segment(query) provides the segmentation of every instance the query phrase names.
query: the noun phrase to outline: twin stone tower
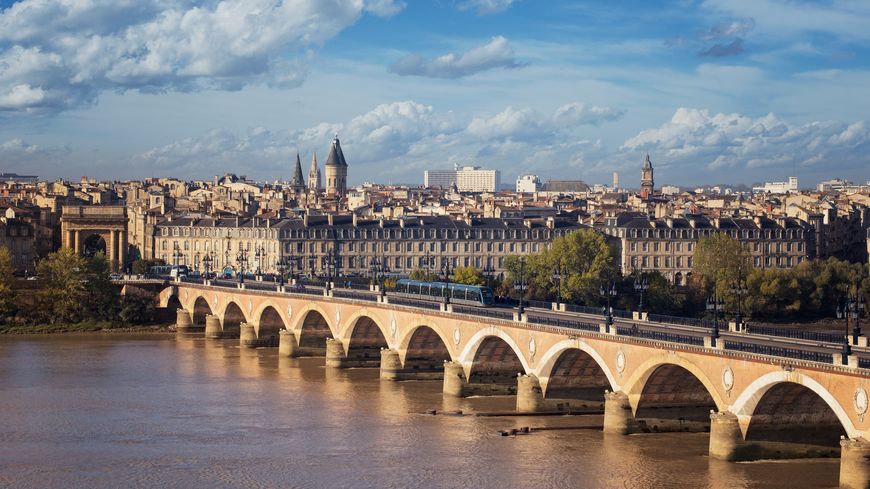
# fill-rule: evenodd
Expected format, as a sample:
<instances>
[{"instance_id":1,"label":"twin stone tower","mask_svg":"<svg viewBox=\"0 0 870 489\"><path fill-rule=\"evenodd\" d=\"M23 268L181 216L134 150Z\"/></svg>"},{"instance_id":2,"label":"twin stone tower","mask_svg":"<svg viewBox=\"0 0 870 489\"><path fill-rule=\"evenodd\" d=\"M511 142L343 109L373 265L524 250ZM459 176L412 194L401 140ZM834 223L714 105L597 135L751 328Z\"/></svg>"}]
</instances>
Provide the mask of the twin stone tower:
<instances>
[{"instance_id":1,"label":"twin stone tower","mask_svg":"<svg viewBox=\"0 0 870 489\"><path fill-rule=\"evenodd\" d=\"M347 192L346 176L348 166L336 134L331 145L325 167L326 195L344 198ZM315 152L312 157L307 187L303 176L299 154L297 153L294 172L290 185L298 192L303 192L306 188L310 191L315 193L322 188L321 174L319 169Z\"/></svg>"}]
</instances>

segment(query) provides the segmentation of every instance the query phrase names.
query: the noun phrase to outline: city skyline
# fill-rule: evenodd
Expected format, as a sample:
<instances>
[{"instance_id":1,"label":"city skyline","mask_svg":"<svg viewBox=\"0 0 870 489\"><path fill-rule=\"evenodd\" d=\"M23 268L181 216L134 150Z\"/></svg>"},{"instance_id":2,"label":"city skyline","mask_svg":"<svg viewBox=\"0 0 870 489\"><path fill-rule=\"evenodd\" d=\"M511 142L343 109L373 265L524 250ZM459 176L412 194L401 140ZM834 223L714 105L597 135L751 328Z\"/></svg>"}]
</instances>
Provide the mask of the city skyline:
<instances>
[{"instance_id":1,"label":"city skyline","mask_svg":"<svg viewBox=\"0 0 870 489\"><path fill-rule=\"evenodd\" d=\"M75 179L83 175L116 180L168 175L201 180L229 171L259 180L290 179L297 150L305 159L315 151L324 155L337 131L349 160L348 185L367 181L420 182L426 168L450 168L455 162L498 169L509 179L524 173L608 183L612 170L621 172L626 186L636 187L634 174L648 151L661 182L685 186L782 181L793 175L808 184L836 177L866 183L870 134L863 117L870 103L860 90L868 81L865 26L870 8L851 1L814 5L789 2L675 2L657 5L637 4L619 11L571 2L454 1L429 4L388 1L281 2L189 3L174 2L123 4L0 2L0 165L4 171Z\"/></svg>"}]
</instances>

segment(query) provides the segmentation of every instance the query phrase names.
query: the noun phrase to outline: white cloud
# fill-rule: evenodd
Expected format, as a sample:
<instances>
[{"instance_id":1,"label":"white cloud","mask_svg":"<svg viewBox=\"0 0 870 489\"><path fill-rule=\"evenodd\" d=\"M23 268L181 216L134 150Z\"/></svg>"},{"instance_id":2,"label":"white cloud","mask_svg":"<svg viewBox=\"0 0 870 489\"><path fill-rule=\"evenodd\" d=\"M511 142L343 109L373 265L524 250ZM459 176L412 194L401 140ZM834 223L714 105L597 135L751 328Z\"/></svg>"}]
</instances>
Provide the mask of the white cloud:
<instances>
[{"instance_id":1,"label":"white cloud","mask_svg":"<svg viewBox=\"0 0 870 489\"><path fill-rule=\"evenodd\" d=\"M859 39L870 39L870 31L866 28L870 20L870 3L863 1L836 0L832 2L798 2L790 0L704 0L703 7L717 14L743 19L752 19L754 28L761 34L783 37L793 36L810 32L819 32L842 38Z\"/></svg>"},{"instance_id":2,"label":"white cloud","mask_svg":"<svg viewBox=\"0 0 870 489\"><path fill-rule=\"evenodd\" d=\"M509 107L496 115L472 117L437 111L431 106L411 101L404 101L380 105L346 122L321 123L304 129L274 132L256 127L241 135L221 128L144 152L133 159L137 166L161 168L182 176L204 178L216 172L233 171L267 179L289 175L291 159L298 149L306 158L315 149L323 156L334 133L338 133L350 165L352 180L400 181L413 182L421 179L422 169L444 167L452 160L496 166L504 171L527 171L531 165L540 170L564 171L603 151L602 143L581 137L582 128L614 117L622 112L606 107L595 107L578 103L566 104L549 117L531 109L514 109Z\"/></svg>"},{"instance_id":3,"label":"white cloud","mask_svg":"<svg viewBox=\"0 0 870 489\"><path fill-rule=\"evenodd\" d=\"M676 178L675 171L697 179L706 174L709 180L713 171L728 169L726 173L720 173L715 177L734 182L736 177L762 177L770 173L771 169L783 172L822 172L831 170L828 165L834 165L841 171L868 165L867 153L870 148L870 131L863 121L847 124L829 121L819 121L802 124L789 123L772 114L756 118L739 114L711 114L705 110L678 108L669 121L656 128L644 130L627 140L619 150L624 153L648 152Z\"/></svg>"},{"instance_id":4,"label":"white cloud","mask_svg":"<svg viewBox=\"0 0 870 489\"><path fill-rule=\"evenodd\" d=\"M140 90L144 92L189 91L208 89L235 90L256 82L279 87L299 86L307 71L302 61L309 52L357 21L364 11L383 16L394 15L404 7L404 3L391 0L376 0L364 4L362 0L245 0L203 1L181 0L23 0L0 12L0 111L56 112L94 103L102 91Z\"/></svg>"},{"instance_id":5,"label":"white cloud","mask_svg":"<svg viewBox=\"0 0 870 489\"><path fill-rule=\"evenodd\" d=\"M516 0L463 0L458 4L459 10L475 10L480 15L499 13L509 9Z\"/></svg>"},{"instance_id":6,"label":"white cloud","mask_svg":"<svg viewBox=\"0 0 870 489\"><path fill-rule=\"evenodd\" d=\"M523 66L515 60L515 53L508 43L507 39L501 36L493 37L488 43L462 53L448 53L429 60L415 54L407 55L392 65L389 69L394 73L404 76L422 76L434 78L460 78L496 68L514 69Z\"/></svg>"}]
</instances>

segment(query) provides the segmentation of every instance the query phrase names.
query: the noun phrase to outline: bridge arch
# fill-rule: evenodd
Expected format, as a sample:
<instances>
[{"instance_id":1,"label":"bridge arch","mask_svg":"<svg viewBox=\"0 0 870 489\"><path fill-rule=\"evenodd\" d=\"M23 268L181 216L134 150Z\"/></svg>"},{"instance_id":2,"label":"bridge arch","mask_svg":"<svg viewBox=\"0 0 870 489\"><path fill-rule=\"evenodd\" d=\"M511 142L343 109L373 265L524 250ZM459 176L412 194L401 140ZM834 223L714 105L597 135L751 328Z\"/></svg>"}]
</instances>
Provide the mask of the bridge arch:
<instances>
[{"instance_id":1,"label":"bridge arch","mask_svg":"<svg viewBox=\"0 0 870 489\"><path fill-rule=\"evenodd\" d=\"M380 323L367 314L359 313L353 316L349 322L344 332L346 348L348 352L354 348L377 348L378 352L381 348L388 348L389 344L387 332L383 328Z\"/></svg>"},{"instance_id":2,"label":"bridge arch","mask_svg":"<svg viewBox=\"0 0 870 489\"><path fill-rule=\"evenodd\" d=\"M274 305L268 304L260 308L258 315L254 316L257 320L255 326L255 330L259 339L264 340L269 340L272 344L277 344L279 331L286 328L286 323L280 312Z\"/></svg>"},{"instance_id":3,"label":"bridge arch","mask_svg":"<svg viewBox=\"0 0 870 489\"><path fill-rule=\"evenodd\" d=\"M597 400L603 401L603 395L605 388L616 392L620 388L608 365L597 351L584 342L568 339L555 344L542 356L538 372L538 376L545 397L556 398L569 398L579 396L585 398L591 395Z\"/></svg>"},{"instance_id":4,"label":"bridge arch","mask_svg":"<svg viewBox=\"0 0 870 489\"><path fill-rule=\"evenodd\" d=\"M194 324L199 325L205 325L205 316L213 314L213 309L206 298L202 295L197 295L194 299L191 304L192 319Z\"/></svg>"},{"instance_id":5,"label":"bridge arch","mask_svg":"<svg viewBox=\"0 0 870 489\"><path fill-rule=\"evenodd\" d=\"M433 366L441 364L445 361L451 361L454 357L450 347L450 341L442 334L438 328L427 325L418 325L407 330L398 341L398 349L403 365L425 362Z\"/></svg>"},{"instance_id":6,"label":"bridge arch","mask_svg":"<svg viewBox=\"0 0 870 489\"><path fill-rule=\"evenodd\" d=\"M491 328L480 332L471 338L460 359L465 371L469 384L489 384L502 387L493 389L493 393L515 393L517 374L530 372L530 368L521 350L511 336L500 330Z\"/></svg>"},{"instance_id":7,"label":"bridge arch","mask_svg":"<svg viewBox=\"0 0 870 489\"><path fill-rule=\"evenodd\" d=\"M317 304L311 303L298 314L293 330L298 346L313 354L322 354L325 350L326 339L338 337L337 336L326 312Z\"/></svg>"},{"instance_id":8,"label":"bridge arch","mask_svg":"<svg viewBox=\"0 0 870 489\"><path fill-rule=\"evenodd\" d=\"M692 387L691 394L701 395L697 387L702 387L711 400L717 410L724 410L726 405L716 387L703 370L692 362L679 355L663 354L650 358L637 367L624 385L624 390L628 396L633 408L636 412L644 390L651 386L650 379L657 381L665 380L669 376L675 376L686 381L691 384L682 387Z\"/></svg>"},{"instance_id":9,"label":"bridge arch","mask_svg":"<svg viewBox=\"0 0 870 489\"><path fill-rule=\"evenodd\" d=\"M752 437L753 417L757 423L761 420L755 417L771 417L808 414L812 411L819 413L819 409L825 406L833 416L829 420L836 420L849 438L859 438L863 433L856 428L846 410L829 390L813 378L799 372L783 370L769 373L760 377L748 385L740 394L730 410L738 416L744 437ZM790 400L789 405L776 406L786 399ZM824 423L829 419L815 419Z\"/></svg>"},{"instance_id":10,"label":"bridge arch","mask_svg":"<svg viewBox=\"0 0 870 489\"><path fill-rule=\"evenodd\" d=\"M247 323L248 321L241 306L239 306L235 301L229 300L224 307L221 319L224 333L240 333L240 323Z\"/></svg>"}]
</instances>

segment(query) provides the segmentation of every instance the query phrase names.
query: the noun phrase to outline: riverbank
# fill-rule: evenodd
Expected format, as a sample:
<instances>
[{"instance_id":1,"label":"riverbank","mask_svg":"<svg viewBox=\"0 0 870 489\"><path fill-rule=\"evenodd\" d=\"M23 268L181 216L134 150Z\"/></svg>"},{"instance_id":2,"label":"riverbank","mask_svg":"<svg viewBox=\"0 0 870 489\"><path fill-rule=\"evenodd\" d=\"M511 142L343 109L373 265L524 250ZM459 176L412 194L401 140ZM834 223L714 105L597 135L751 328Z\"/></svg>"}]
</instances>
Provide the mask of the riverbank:
<instances>
[{"instance_id":1,"label":"riverbank","mask_svg":"<svg viewBox=\"0 0 870 489\"><path fill-rule=\"evenodd\" d=\"M105 321L88 321L83 323L65 324L21 325L0 325L0 335L58 334L93 333L171 333L171 324L128 325L119 322Z\"/></svg>"}]
</instances>

